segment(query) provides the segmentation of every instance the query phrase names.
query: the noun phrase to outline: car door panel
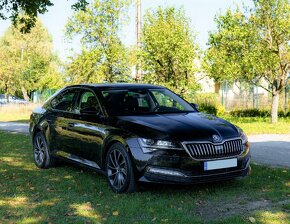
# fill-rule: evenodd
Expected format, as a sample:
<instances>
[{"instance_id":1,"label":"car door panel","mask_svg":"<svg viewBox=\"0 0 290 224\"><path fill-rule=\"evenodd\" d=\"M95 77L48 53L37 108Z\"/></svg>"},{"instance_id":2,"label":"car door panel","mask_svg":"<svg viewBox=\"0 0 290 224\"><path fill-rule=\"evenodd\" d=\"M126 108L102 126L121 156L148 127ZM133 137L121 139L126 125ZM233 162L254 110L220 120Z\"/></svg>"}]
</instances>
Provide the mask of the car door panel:
<instances>
[{"instance_id":1,"label":"car door panel","mask_svg":"<svg viewBox=\"0 0 290 224\"><path fill-rule=\"evenodd\" d=\"M77 148L75 155L76 155L87 160L88 160L98 163L96 164L101 164L102 160L102 146L104 139L107 134L107 130L106 132L107 127L100 122L91 122L87 120L84 116L80 115L81 119L77 119L76 121L70 129L70 130L73 134L71 135L75 136L75 144Z\"/></svg>"},{"instance_id":2,"label":"car door panel","mask_svg":"<svg viewBox=\"0 0 290 224\"><path fill-rule=\"evenodd\" d=\"M78 104L80 108L76 109L80 112L75 116L76 120L71 120L69 130L71 136L74 136L74 142L75 152L74 150L75 155L86 160L91 161L99 165L102 163L102 146L104 139L106 135L106 126L104 125L102 116L100 116L101 111L97 112L97 110L95 114L84 114L81 112L83 108L82 107L92 108L92 105L88 105L94 103L100 111L100 105L95 95L92 91L84 89L80 94L79 100Z\"/></svg>"},{"instance_id":3,"label":"car door panel","mask_svg":"<svg viewBox=\"0 0 290 224\"><path fill-rule=\"evenodd\" d=\"M52 148L57 152L61 151L74 154L76 150L74 142L75 141L74 136L72 136L69 130L69 123L75 122L75 106L76 100L78 96L79 89L75 88L66 90L61 96L54 101L60 101L54 103L52 99L52 106L50 114L48 118L50 125L52 139L51 140ZM64 97L69 96L66 102L60 97L66 98Z\"/></svg>"}]
</instances>

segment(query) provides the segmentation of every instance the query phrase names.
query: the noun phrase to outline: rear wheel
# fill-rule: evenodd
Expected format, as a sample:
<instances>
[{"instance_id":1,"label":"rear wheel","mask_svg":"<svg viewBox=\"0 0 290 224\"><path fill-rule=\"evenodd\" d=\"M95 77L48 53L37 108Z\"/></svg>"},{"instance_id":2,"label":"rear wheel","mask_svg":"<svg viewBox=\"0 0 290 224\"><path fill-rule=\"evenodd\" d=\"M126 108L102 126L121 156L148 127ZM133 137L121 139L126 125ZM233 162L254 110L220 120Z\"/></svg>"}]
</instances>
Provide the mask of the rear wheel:
<instances>
[{"instance_id":1,"label":"rear wheel","mask_svg":"<svg viewBox=\"0 0 290 224\"><path fill-rule=\"evenodd\" d=\"M137 191L137 187L134 176L134 172L133 170L131 161L128 153L124 146L120 143L115 143L115 144L111 146L107 154L106 161L106 169L108 182L113 191L119 193L129 192L133 192Z\"/></svg>"},{"instance_id":2,"label":"rear wheel","mask_svg":"<svg viewBox=\"0 0 290 224\"><path fill-rule=\"evenodd\" d=\"M48 168L54 166L55 162L55 160L50 154L45 137L42 132L38 132L33 139L33 149L34 161L37 167L42 168Z\"/></svg>"}]
</instances>

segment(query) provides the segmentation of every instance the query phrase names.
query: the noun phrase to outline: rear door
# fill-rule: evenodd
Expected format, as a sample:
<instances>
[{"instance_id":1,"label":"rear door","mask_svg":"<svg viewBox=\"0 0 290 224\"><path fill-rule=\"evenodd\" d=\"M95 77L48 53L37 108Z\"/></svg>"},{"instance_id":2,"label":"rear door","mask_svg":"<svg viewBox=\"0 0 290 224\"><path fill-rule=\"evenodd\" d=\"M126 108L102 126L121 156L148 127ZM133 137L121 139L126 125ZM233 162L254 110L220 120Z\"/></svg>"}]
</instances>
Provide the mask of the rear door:
<instances>
[{"instance_id":1,"label":"rear door","mask_svg":"<svg viewBox=\"0 0 290 224\"><path fill-rule=\"evenodd\" d=\"M84 89L80 92L78 102L76 108L77 113L76 118L70 128L71 135L75 136L74 143L77 148L74 154L80 158L86 165L92 166L96 168L99 168L102 161L102 147L104 139L106 135L106 128L107 128L104 124L104 116L97 97L93 91L89 89Z\"/></svg>"}]
</instances>

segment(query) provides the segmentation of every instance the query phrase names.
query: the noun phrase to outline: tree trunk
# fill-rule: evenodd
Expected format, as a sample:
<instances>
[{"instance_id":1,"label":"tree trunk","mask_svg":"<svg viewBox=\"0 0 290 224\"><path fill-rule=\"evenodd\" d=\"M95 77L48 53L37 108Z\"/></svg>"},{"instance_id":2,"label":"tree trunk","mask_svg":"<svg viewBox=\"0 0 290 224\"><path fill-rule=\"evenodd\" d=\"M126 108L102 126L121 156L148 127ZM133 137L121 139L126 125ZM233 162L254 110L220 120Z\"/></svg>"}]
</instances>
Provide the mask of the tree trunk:
<instances>
[{"instance_id":1,"label":"tree trunk","mask_svg":"<svg viewBox=\"0 0 290 224\"><path fill-rule=\"evenodd\" d=\"M279 99L279 92L277 92L273 94L272 98L271 113L271 122L273 123L277 123L278 121L278 115Z\"/></svg>"},{"instance_id":2,"label":"tree trunk","mask_svg":"<svg viewBox=\"0 0 290 224\"><path fill-rule=\"evenodd\" d=\"M29 97L25 88L22 86L21 89L23 96L26 101L29 101Z\"/></svg>"}]
</instances>

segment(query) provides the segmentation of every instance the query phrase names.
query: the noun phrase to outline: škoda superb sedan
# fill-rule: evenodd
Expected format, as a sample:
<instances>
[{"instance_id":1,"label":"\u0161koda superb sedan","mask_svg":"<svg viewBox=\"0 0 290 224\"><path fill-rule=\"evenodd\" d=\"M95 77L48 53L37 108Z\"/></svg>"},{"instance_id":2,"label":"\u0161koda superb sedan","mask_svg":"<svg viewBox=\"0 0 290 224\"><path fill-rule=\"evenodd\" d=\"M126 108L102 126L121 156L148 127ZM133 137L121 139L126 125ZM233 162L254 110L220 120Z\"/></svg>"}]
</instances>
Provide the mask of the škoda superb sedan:
<instances>
[{"instance_id":1,"label":"\u0161koda superb sedan","mask_svg":"<svg viewBox=\"0 0 290 224\"><path fill-rule=\"evenodd\" d=\"M168 184L188 184L230 179L248 175L250 168L250 152L247 137L240 128L220 118L199 112L195 104L191 104L166 88L154 85L136 84L97 84L93 85L76 85L63 88L46 101L43 106L34 110L31 116L30 131L33 143L33 153L36 166L40 168L48 168L54 165L57 160L66 160L99 171L105 175L112 190L119 193L135 191L138 182L150 182Z\"/></svg>"}]
</instances>

